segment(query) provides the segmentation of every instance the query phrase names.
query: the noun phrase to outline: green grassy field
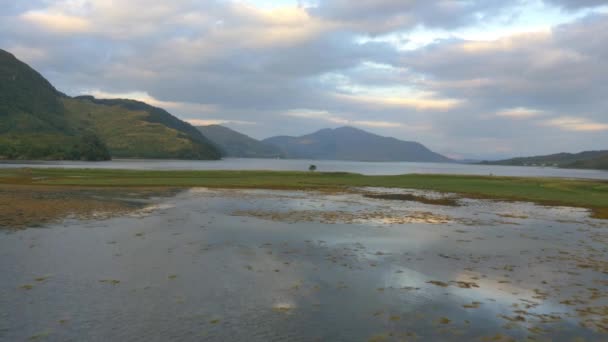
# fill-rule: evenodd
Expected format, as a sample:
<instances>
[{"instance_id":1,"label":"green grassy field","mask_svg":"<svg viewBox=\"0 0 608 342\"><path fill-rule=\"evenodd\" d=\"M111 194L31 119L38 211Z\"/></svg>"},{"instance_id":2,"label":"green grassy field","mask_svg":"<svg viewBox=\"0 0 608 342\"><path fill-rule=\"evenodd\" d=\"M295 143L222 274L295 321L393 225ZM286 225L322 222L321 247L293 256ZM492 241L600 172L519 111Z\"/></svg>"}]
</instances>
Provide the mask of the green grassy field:
<instances>
[{"instance_id":1,"label":"green grassy field","mask_svg":"<svg viewBox=\"0 0 608 342\"><path fill-rule=\"evenodd\" d=\"M251 171L148 171L81 169L0 169L0 184L91 187L195 187L280 189L303 190L345 190L349 188L366 186L431 190L456 193L465 197L535 202L544 205L562 205L592 209L595 217L608 219L608 181L590 180L577 180L550 178L530 178L448 175L430 175L414 174L394 176L366 176L358 174L340 173Z\"/></svg>"}]
</instances>

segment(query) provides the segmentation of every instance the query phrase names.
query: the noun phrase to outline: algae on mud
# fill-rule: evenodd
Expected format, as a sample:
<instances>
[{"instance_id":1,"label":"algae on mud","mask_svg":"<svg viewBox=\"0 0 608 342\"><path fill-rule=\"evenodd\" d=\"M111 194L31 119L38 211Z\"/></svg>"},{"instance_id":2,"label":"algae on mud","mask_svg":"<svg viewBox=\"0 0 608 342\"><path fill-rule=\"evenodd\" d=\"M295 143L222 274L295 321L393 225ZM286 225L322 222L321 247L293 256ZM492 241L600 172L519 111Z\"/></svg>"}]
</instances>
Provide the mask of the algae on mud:
<instances>
[{"instance_id":1,"label":"algae on mud","mask_svg":"<svg viewBox=\"0 0 608 342\"><path fill-rule=\"evenodd\" d=\"M140 209L149 204L145 198L175 194L175 190L158 188L148 189L141 188L132 189L65 187L60 188L44 186L28 186L3 184L0 188L0 228L7 228L16 229L35 226L40 226L69 217L81 219L92 218L98 219L121 215Z\"/></svg>"},{"instance_id":2,"label":"algae on mud","mask_svg":"<svg viewBox=\"0 0 608 342\"><path fill-rule=\"evenodd\" d=\"M366 194L365 196L369 198L376 199L390 200L407 201L413 201L428 204L438 205L453 206L457 206L459 205L457 200L453 198L438 198L438 199L421 196L417 196L412 194Z\"/></svg>"}]
</instances>

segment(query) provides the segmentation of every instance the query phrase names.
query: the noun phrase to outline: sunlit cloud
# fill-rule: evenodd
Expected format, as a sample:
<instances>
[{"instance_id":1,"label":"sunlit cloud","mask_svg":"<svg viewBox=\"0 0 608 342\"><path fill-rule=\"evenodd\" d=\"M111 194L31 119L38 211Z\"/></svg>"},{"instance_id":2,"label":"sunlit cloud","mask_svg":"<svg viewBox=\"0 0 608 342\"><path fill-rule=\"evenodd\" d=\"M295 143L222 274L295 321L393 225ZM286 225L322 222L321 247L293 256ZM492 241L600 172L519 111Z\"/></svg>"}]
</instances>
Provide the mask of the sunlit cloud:
<instances>
[{"instance_id":1,"label":"sunlit cloud","mask_svg":"<svg viewBox=\"0 0 608 342\"><path fill-rule=\"evenodd\" d=\"M364 121L356 120L358 121L353 121L353 124L356 125L368 127L385 128L392 128L401 127L404 125L401 123L396 122L380 121Z\"/></svg>"},{"instance_id":2,"label":"sunlit cloud","mask_svg":"<svg viewBox=\"0 0 608 342\"><path fill-rule=\"evenodd\" d=\"M520 47L523 41L526 44L533 44L547 40L551 36L551 32L548 28L547 30L532 32L518 33L510 35L493 40L487 40L466 41L460 44L459 48L465 52L474 54L487 53L512 50Z\"/></svg>"},{"instance_id":3,"label":"sunlit cloud","mask_svg":"<svg viewBox=\"0 0 608 342\"><path fill-rule=\"evenodd\" d=\"M305 110L301 109L299 110L294 110L286 112L284 115L297 118L321 120L335 124L379 128L395 128L405 126L401 123L397 122L382 121L362 120L351 120L338 116L332 114L326 111Z\"/></svg>"},{"instance_id":4,"label":"sunlit cloud","mask_svg":"<svg viewBox=\"0 0 608 342\"><path fill-rule=\"evenodd\" d=\"M365 95L335 94L336 98L367 106L373 106L394 108L411 109L423 111L427 110L446 111L454 108L462 104L463 100L451 99L425 98L411 98L389 97Z\"/></svg>"},{"instance_id":5,"label":"sunlit cloud","mask_svg":"<svg viewBox=\"0 0 608 342\"><path fill-rule=\"evenodd\" d=\"M56 12L30 11L21 15L21 19L30 24L36 25L44 29L61 33L84 33L90 31L92 27L90 22L80 17Z\"/></svg>"},{"instance_id":6,"label":"sunlit cloud","mask_svg":"<svg viewBox=\"0 0 608 342\"><path fill-rule=\"evenodd\" d=\"M244 125L255 125L258 123L247 121L238 120L220 119L186 119L183 121L185 121L195 126L221 125L227 124Z\"/></svg>"},{"instance_id":7,"label":"sunlit cloud","mask_svg":"<svg viewBox=\"0 0 608 342\"><path fill-rule=\"evenodd\" d=\"M517 108L512 108L501 110L495 114L500 117L505 117L517 119L523 119L541 116L545 113L542 111L529 108L521 107L515 107Z\"/></svg>"},{"instance_id":8,"label":"sunlit cloud","mask_svg":"<svg viewBox=\"0 0 608 342\"><path fill-rule=\"evenodd\" d=\"M601 123L590 120L585 118L575 117L561 117L545 121L542 124L546 126L556 127L562 130L568 131L583 132L587 132L608 131L608 123Z\"/></svg>"},{"instance_id":9,"label":"sunlit cloud","mask_svg":"<svg viewBox=\"0 0 608 342\"><path fill-rule=\"evenodd\" d=\"M102 99L111 99L116 98L125 99L129 99L147 103L154 106L181 113L199 113L199 114L216 112L217 108L213 105L194 103L182 102L162 101L155 98L144 92L113 93L96 90L92 90L83 93Z\"/></svg>"},{"instance_id":10,"label":"sunlit cloud","mask_svg":"<svg viewBox=\"0 0 608 342\"><path fill-rule=\"evenodd\" d=\"M291 117L310 119L316 119L338 124L348 124L349 121L341 117L332 114L326 111L313 110L299 109L291 110L285 113L284 115Z\"/></svg>"},{"instance_id":11,"label":"sunlit cloud","mask_svg":"<svg viewBox=\"0 0 608 342\"><path fill-rule=\"evenodd\" d=\"M29 62L38 62L43 60L49 56L46 50L38 48L18 45L14 45L9 48L9 51L15 55L19 56L22 59Z\"/></svg>"}]
</instances>

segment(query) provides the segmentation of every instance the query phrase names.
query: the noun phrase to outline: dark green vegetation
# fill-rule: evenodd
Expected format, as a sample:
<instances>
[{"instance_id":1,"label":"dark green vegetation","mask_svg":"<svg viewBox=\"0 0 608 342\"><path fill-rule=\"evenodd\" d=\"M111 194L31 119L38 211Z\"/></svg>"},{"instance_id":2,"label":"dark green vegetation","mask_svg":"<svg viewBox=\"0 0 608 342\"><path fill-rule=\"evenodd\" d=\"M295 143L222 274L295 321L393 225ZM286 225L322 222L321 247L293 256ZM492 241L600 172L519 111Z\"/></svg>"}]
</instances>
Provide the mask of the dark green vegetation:
<instances>
[{"instance_id":1,"label":"dark green vegetation","mask_svg":"<svg viewBox=\"0 0 608 342\"><path fill-rule=\"evenodd\" d=\"M110 156L103 142L90 130L77 130L69 124L63 102L66 97L58 91L38 73L6 51L0 50L0 159L59 159L108 160Z\"/></svg>"},{"instance_id":2,"label":"dark green vegetation","mask_svg":"<svg viewBox=\"0 0 608 342\"><path fill-rule=\"evenodd\" d=\"M214 144L221 150L223 155L227 157L248 158L277 158L283 156L281 150L276 146L263 143L255 139L226 127L219 125L210 125L206 126L198 126L197 129Z\"/></svg>"},{"instance_id":3,"label":"dark green vegetation","mask_svg":"<svg viewBox=\"0 0 608 342\"><path fill-rule=\"evenodd\" d=\"M298 137L281 136L264 139L264 143L276 145L283 151L287 158L304 159L370 161L398 161L421 162L450 162L450 159L434 152L417 142L402 141L394 138L384 137L351 127L343 127L335 129L324 129L309 135Z\"/></svg>"},{"instance_id":4,"label":"dark green vegetation","mask_svg":"<svg viewBox=\"0 0 608 342\"><path fill-rule=\"evenodd\" d=\"M608 170L608 150L601 151L587 151L575 154L569 153L561 153L543 156L527 157L523 157L497 161L485 161L481 164L518 166L548 166L564 168L597 169L601 169Z\"/></svg>"},{"instance_id":5,"label":"dark green vegetation","mask_svg":"<svg viewBox=\"0 0 608 342\"><path fill-rule=\"evenodd\" d=\"M436 205L459 206L457 199L451 198L430 198L422 196L417 196L413 194L392 194L366 194L365 197L376 199L390 200L401 201L413 201L422 203L427 204Z\"/></svg>"},{"instance_id":6,"label":"dark green vegetation","mask_svg":"<svg viewBox=\"0 0 608 342\"><path fill-rule=\"evenodd\" d=\"M578 160L563 167L573 168L586 169L593 169L608 170L608 151L606 151L606 155L591 159L582 160Z\"/></svg>"},{"instance_id":7,"label":"dark green vegetation","mask_svg":"<svg viewBox=\"0 0 608 342\"><path fill-rule=\"evenodd\" d=\"M416 174L393 176L369 176L347 173L289 172L255 171L149 171L54 169L8 169L0 171L0 184L105 187L194 187L239 188L335 190L339 191L346 190L350 187L362 187L366 186L430 190L455 193L468 197L506 200L529 201L541 204L580 207L592 209L597 218L608 218L608 181L560 179L446 175L420 175Z\"/></svg>"},{"instance_id":8,"label":"dark green vegetation","mask_svg":"<svg viewBox=\"0 0 608 342\"><path fill-rule=\"evenodd\" d=\"M220 153L198 130L161 109L150 106L144 103L130 100L97 100L91 97L83 97L71 98L57 91L44 77L8 52L0 50L0 159L32 159L109 160L110 156L132 158L219 159Z\"/></svg>"}]
</instances>

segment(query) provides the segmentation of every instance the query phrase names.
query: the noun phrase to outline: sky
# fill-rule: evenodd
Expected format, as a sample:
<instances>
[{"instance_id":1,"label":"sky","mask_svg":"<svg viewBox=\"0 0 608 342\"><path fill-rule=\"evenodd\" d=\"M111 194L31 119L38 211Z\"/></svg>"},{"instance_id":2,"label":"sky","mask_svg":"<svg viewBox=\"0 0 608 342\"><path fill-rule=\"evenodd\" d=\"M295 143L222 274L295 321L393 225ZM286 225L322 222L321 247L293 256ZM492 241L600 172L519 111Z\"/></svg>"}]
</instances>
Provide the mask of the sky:
<instances>
[{"instance_id":1,"label":"sky","mask_svg":"<svg viewBox=\"0 0 608 342\"><path fill-rule=\"evenodd\" d=\"M0 0L0 46L33 67L64 93L71 95L89 94L105 98L132 98L156 105L193 124L222 124L259 139L277 135L303 135L326 127L353 126L383 135L419 142L450 157L488 159L608 148L608 0L446 0L426 1L404 0L197 0Z\"/></svg>"}]
</instances>

